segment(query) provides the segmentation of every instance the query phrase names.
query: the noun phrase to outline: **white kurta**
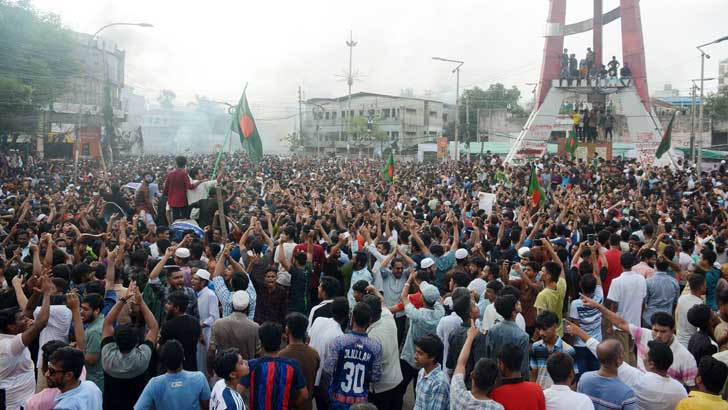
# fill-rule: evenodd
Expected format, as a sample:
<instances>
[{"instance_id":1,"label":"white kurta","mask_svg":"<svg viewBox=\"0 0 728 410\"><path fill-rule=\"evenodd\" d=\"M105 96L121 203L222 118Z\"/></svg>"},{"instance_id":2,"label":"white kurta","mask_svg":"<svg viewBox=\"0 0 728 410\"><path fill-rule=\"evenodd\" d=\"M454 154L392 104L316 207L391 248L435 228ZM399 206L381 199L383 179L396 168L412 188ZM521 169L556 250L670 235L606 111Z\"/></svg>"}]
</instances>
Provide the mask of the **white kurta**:
<instances>
[{"instance_id":1,"label":"white kurta","mask_svg":"<svg viewBox=\"0 0 728 410\"><path fill-rule=\"evenodd\" d=\"M204 339L204 343L198 342L197 351L197 361L198 371L206 372L206 356L211 335L211 331L213 323L220 318L220 314L218 304L218 299L214 292L206 287L197 293L197 300L201 326Z\"/></svg>"}]
</instances>

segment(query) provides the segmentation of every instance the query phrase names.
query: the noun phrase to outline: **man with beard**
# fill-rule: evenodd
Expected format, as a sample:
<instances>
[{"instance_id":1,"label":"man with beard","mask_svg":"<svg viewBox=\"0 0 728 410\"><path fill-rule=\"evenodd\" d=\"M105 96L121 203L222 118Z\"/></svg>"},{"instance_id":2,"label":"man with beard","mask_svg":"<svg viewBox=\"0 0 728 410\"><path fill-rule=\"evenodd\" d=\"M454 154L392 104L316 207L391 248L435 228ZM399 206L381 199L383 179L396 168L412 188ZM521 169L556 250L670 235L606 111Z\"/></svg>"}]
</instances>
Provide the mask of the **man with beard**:
<instances>
[{"instance_id":1,"label":"man with beard","mask_svg":"<svg viewBox=\"0 0 728 410\"><path fill-rule=\"evenodd\" d=\"M101 345L101 339L104 317L101 311L104 305L104 300L100 295L91 293L87 295L83 300L81 304L81 315L85 328L84 334L85 344L84 360L87 372L87 380L95 383L102 392L104 388L104 381L103 370L100 359Z\"/></svg>"},{"instance_id":2,"label":"man with beard","mask_svg":"<svg viewBox=\"0 0 728 410\"><path fill-rule=\"evenodd\" d=\"M185 370L192 371L198 370L196 360L197 344L198 340L201 336L201 328L198 319L190 315L185 313L190 299L183 292L177 291L169 295L165 307L167 318L161 329L159 346L162 346L167 340L174 339L178 340L182 345L184 349L184 362L183 366Z\"/></svg>"},{"instance_id":3,"label":"man with beard","mask_svg":"<svg viewBox=\"0 0 728 410\"><path fill-rule=\"evenodd\" d=\"M70 347L64 347L55 351L49 359L48 367L45 374L48 386L52 388L58 388L61 392L56 398L55 409L82 410L102 410L102 394L98 387L92 382L79 380L84 366L84 353L77 349Z\"/></svg>"},{"instance_id":4,"label":"man with beard","mask_svg":"<svg viewBox=\"0 0 728 410\"><path fill-rule=\"evenodd\" d=\"M199 314L196 294L193 289L184 286L184 276L177 265L167 265L168 261L176 251L176 247L168 247L164 255L150 273L148 282L143 293L144 300L147 305L154 314L157 321L162 322L165 305L170 294L176 291L180 292L187 296L188 304L185 311L190 315L199 318ZM159 276L161 272L166 269L167 273L167 285L162 285Z\"/></svg>"}]
</instances>

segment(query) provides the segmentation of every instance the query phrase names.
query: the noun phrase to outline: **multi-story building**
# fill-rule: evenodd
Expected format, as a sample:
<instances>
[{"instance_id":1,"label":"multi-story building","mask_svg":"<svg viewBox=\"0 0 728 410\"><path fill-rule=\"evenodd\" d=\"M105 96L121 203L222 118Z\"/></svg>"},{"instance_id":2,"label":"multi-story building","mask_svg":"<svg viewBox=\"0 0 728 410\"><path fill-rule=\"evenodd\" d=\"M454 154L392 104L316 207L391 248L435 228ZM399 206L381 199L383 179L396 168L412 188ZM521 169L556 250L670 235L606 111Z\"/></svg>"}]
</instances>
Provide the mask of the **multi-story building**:
<instances>
[{"instance_id":1,"label":"multi-story building","mask_svg":"<svg viewBox=\"0 0 728 410\"><path fill-rule=\"evenodd\" d=\"M49 141L57 141L63 139L68 142L75 141L75 132L80 123L80 156L97 157L100 152L100 142L105 130L103 113L106 102L105 89L108 85L110 102L115 122L121 121L124 117L121 99L121 91L124 86L125 51L119 49L116 44L98 36L92 40L92 36L85 33L73 33L74 47L72 51L74 59L80 62L82 69L78 76L70 79L72 83L67 92L50 105L44 115L44 134L48 136ZM82 113L79 119L79 109Z\"/></svg>"},{"instance_id":2,"label":"multi-story building","mask_svg":"<svg viewBox=\"0 0 728 410\"><path fill-rule=\"evenodd\" d=\"M348 96L333 98L313 98L305 102L306 107L303 119L303 145L305 152L328 154L356 154L371 155L395 142L400 153L416 152L418 144L434 142L435 138L443 135L443 131L447 124L455 120L455 107L439 101L420 98L396 96L364 92L351 94L351 103ZM363 121L361 117L371 124L371 129L379 136L379 140L368 132L355 129L354 125Z\"/></svg>"},{"instance_id":3,"label":"multi-story building","mask_svg":"<svg viewBox=\"0 0 728 410\"><path fill-rule=\"evenodd\" d=\"M719 62L719 75L718 79L719 83L719 88L723 87L728 86L728 58L725 59Z\"/></svg>"}]
</instances>

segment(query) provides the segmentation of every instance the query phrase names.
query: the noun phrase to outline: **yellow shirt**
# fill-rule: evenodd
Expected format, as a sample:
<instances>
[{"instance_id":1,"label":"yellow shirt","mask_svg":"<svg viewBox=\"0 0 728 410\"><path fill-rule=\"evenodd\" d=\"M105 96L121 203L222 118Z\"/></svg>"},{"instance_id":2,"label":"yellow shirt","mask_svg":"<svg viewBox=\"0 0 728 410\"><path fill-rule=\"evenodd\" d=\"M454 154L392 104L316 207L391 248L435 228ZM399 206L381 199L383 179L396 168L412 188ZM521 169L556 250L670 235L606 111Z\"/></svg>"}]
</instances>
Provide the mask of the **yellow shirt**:
<instances>
[{"instance_id":1,"label":"yellow shirt","mask_svg":"<svg viewBox=\"0 0 728 410\"><path fill-rule=\"evenodd\" d=\"M562 273L557 283L556 290L545 288L538 294L534 303L534 306L539 313L543 311L550 311L556 314L559 320L559 324L557 330L558 336L563 336L563 312L564 300L566 295L567 285L564 277Z\"/></svg>"},{"instance_id":2,"label":"yellow shirt","mask_svg":"<svg viewBox=\"0 0 728 410\"><path fill-rule=\"evenodd\" d=\"M722 400L721 396L695 391L691 391L687 398L681 400L676 407L676 410L728 410L728 402Z\"/></svg>"}]
</instances>

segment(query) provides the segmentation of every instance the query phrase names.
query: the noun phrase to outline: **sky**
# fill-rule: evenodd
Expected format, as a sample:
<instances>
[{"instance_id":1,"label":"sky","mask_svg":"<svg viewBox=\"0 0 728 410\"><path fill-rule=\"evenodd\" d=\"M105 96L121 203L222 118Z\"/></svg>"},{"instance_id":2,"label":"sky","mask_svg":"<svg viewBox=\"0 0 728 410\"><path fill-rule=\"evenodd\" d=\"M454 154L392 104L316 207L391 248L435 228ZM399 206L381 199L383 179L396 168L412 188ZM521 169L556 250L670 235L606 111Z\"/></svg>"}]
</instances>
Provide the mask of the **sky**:
<instances>
[{"instance_id":1,"label":"sky","mask_svg":"<svg viewBox=\"0 0 728 410\"><path fill-rule=\"evenodd\" d=\"M244 1L222 0L190 1L152 0L33 0L36 9L59 14L64 24L72 30L92 33L105 24L116 22L149 22L155 27L111 27L101 34L126 51L126 84L153 102L163 88L175 91L179 104L195 100L195 94L235 104L247 82L247 95L260 128L265 149L272 151L281 149L280 136L295 129L299 85L305 98L342 96L348 92L343 76L348 68L349 56L346 44L351 32L357 44L353 51L353 68L359 74L352 90L398 95L402 89L411 88L417 95L454 103L455 79L451 64L432 60L433 55L463 61L460 88L485 87L498 82L521 89L523 104L532 98L533 84L538 81L544 43L543 37L549 0L468 0L446 1L421 0L315 1ZM695 46L727 35L728 0L641 0L641 9L650 92L670 84L688 96L691 80L700 76L700 55ZM616 21L604 27L604 59L614 55L621 61L620 24ZM592 17L592 0L571 0L567 6L567 24ZM728 58L728 41L705 48L714 57L706 61L706 78L718 75L718 61ZM591 32L567 37L564 45L580 57L591 44ZM619 5L619 0L604 0L605 12ZM716 81L705 85L706 92L717 89Z\"/></svg>"}]
</instances>

